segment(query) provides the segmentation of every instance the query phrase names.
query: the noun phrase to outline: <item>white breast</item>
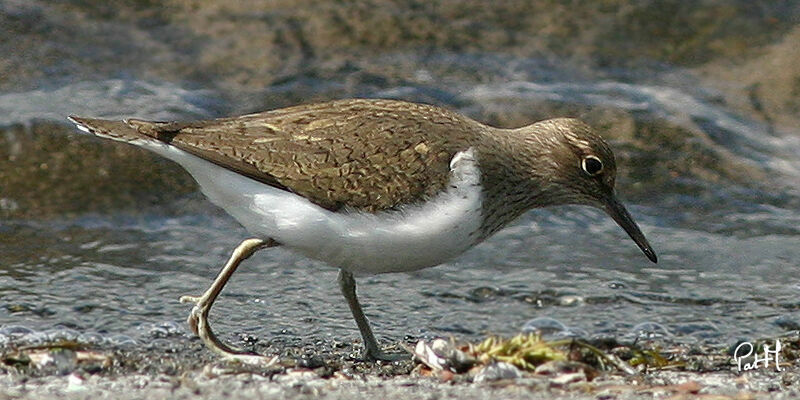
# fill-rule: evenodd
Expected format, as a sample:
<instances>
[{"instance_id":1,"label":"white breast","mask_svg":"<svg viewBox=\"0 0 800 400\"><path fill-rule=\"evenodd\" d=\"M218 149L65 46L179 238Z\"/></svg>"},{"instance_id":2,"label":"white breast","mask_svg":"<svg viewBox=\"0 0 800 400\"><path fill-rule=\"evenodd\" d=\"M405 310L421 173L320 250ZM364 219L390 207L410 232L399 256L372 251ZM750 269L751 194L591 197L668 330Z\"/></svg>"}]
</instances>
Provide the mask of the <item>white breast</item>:
<instances>
[{"instance_id":1,"label":"white breast","mask_svg":"<svg viewBox=\"0 0 800 400\"><path fill-rule=\"evenodd\" d=\"M270 238L303 255L358 274L371 274L410 271L437 265L464 252L477 242L481 218L482 195L479 184L480 173L472 149L457 153L450 163L451 179L447 190L426 203L407 206L399 210L374 214L362 212L332 212L316 205L302 197L247 178L171 146L158 142L143 141L135 143L179 163L197 180L203 192L213 203L227 211L253 234L262 238Z\"/></svg>"}]
</instances>

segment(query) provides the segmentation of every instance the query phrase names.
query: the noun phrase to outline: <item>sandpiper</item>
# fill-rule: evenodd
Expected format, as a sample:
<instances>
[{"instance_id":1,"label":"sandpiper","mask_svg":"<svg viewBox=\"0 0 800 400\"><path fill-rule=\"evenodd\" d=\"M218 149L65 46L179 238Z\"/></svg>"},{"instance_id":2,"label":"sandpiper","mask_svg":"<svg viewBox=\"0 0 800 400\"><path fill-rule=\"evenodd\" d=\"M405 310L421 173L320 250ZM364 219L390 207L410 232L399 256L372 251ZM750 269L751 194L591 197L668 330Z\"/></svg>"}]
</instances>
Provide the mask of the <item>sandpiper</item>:
<instances>
[{"instance_id":1,"label":"sandpiper","mask_svg":"<svg viewBox=\"0 0 800 400\"><path fill-rule=\"evenodd\" d=\"M152 122L135 119L116 121L69 116L69 120L87 133L140 146L178 163L194 177L209 200L237 219L255 238L244 240L235 250L211 286L201 297L183 296L180 301L195 303L187 322L211 350L231 359L249 362L266 359L223 344L212 331L206 318L215 300L238 265L259 249L280 246L339 268L338 282L363 338L365 359L393 359L397 356L381 351L358 301L354 275L412 271L438 265L470 249L532 208L566 204L587 205L602 208L622 227L652 262L658 261L655 252L615 194L615 158L607 143L582 121L567 118L551 119L515 129L497 129L436 106L389 100L352 99L291 107L237 117L191 122Z\"/></svg>"}]
</instances>

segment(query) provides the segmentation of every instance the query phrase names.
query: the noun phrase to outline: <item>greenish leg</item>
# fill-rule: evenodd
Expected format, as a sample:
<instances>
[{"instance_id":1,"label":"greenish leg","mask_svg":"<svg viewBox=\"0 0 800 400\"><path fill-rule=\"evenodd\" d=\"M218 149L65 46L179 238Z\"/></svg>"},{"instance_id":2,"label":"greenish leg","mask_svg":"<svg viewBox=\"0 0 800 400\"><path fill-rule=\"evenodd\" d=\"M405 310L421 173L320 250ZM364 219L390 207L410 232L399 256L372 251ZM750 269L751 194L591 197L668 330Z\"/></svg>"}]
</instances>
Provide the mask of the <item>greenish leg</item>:
<instances>
[{"instance_id":1,"label":"greenish leg","mask_svg":"<svg viewBox=\"0 0 800 400\"><path fill-rule=\"evenodd\" d=\"M213 332L208 321L208 314L215 301L225 285L241 263L257 251L264 248L277 246L279 244L271 239L267 240L257 239L246 239L235 250L210 287L206 290L202 296L182 296L179 300L183 303L195 303L187 321L192 329L203 341L209 349L229 360L252 364L264 364L271 365L277 362L277 357L267 357L236 349L221 342Z\"/></svg>"},{"instance_id":2,"label":"greenish leg","mask_svg":"<svg viewBox=\"0 0 800 400\"><path fill-rule=\"evenodd\" d=\"M342 293L347 300L349 306L353 316L360 331L364 344L364 359L371 361L378 360L391 361L406 359L411 356L404 353L386 353L381 350L374 336L368 321L363 311L357 298L356 289L356 284L352 273L344 270L340 270L338 276L338 280Z\"/></svg>"}]
</instances>

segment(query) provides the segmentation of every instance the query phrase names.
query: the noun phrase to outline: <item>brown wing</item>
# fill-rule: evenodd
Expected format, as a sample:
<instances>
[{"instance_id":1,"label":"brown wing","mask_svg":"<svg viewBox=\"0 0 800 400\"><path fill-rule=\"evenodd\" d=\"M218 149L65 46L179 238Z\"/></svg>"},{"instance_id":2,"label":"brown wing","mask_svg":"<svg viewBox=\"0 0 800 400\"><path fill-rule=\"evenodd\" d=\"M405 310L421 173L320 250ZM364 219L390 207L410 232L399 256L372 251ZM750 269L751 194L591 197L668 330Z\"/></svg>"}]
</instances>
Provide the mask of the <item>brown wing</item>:
<instances>
[{"instance_id":1,"label":"brown wing","mask_svg":"<svg viewBox=\"0 0 800 400\"><path fill-rule=\"evenodd\" d=\"M330 210L348 207L375 212L426 199L444 189L449 179L449 162L456 152L466 149L484 126L478 123L442 109L426 105L386 100L347 100L294 107L238 117L187 123L164 123L129 120L128 125L143 134L169 143L183 150L265 183L297 193Z\"/></svg>"}]
</instances>

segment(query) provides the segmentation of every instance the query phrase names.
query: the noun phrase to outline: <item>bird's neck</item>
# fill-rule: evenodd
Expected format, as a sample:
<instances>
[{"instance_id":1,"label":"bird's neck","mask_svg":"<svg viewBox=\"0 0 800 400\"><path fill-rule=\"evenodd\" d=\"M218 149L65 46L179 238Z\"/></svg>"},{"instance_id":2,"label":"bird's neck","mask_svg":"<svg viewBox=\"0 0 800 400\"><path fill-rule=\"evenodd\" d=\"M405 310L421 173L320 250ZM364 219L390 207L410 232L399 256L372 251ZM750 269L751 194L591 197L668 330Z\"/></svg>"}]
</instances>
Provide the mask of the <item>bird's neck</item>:
<instances>
[{"instance_id":1,"label":"bird's neck","mask_svg":"<svg viewBox=\"0 0 800 400\"><path fill-rule=\"evenodd\" d=\"M535 135L517 130L496 129L488 132L488 138L478 150L483 196L482 216L483 214L482 238L486 238L518 218L532 208L551 206L559 202L551 192L554 186L550 177L554 176L556 165L546 140L537 140Z\"/></svg>"}]
</instances>

